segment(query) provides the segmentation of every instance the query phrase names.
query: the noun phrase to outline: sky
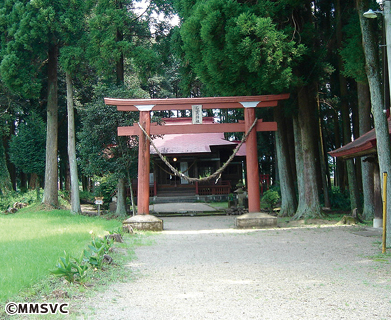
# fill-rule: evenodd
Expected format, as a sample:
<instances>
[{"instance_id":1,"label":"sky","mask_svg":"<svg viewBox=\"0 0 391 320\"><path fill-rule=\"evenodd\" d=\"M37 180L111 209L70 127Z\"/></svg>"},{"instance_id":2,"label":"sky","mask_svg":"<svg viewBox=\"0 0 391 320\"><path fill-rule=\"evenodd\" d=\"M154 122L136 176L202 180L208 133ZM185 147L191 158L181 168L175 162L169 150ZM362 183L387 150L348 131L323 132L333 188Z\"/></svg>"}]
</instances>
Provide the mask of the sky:
<instances>
[{"instance_id":1,"label":"sky","mask_svg":"<svg viewBox=\"0 0 391 320\"><path fill-rule=\"evenodd\" d=\"M141 14L143 13L149 4L151 2L148 0L143 0L139 2L136 2L135 5L135 12ZM171 20L170 18L170 23L172 26L176 26L179 25L179 18L176 14ZM158 16L154 16L156 17L160 20L164 20L164 18L163 14L162 14Z\"/></svg>"}]
</instances>

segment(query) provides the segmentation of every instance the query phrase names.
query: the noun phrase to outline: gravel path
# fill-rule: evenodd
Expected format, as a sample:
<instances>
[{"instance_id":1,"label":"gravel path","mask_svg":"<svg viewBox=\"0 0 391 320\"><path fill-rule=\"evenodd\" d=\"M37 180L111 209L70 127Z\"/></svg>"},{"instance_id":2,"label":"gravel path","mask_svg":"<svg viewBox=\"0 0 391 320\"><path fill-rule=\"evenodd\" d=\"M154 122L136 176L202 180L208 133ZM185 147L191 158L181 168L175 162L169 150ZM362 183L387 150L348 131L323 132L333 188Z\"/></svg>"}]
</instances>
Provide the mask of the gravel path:
<instances>
[{"instance_id":1,"label":"gravel path","mask_svg":"<svg viewBox=\"0 0 391 320\"><path fill-rule=\"evenodd\" d=\"M156 242L151 246L143 246L136 249L137 259L129 264L130 271L137 277L133 282L112 285L105 293L85 302L80 319L158 319L279 319L391 319L391 260L372 259L379 253L379 236L367 237L354 233L355 227L298 228L263 230L233 230L234 216L216 217L200 217L164 218L165 231L152 237Z\"/></svg>"}]
</instances>

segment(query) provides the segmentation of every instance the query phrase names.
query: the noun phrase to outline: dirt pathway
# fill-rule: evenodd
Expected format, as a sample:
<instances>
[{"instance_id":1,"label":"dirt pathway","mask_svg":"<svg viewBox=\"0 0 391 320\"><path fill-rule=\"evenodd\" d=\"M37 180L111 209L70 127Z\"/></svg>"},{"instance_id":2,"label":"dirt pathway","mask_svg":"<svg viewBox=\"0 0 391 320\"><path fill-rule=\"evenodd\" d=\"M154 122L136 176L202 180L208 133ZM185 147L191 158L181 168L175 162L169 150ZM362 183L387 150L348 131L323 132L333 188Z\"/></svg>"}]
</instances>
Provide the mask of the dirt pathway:
<instances>
[{"instance_id":1,"label":"dirt pathway","mask_svg":"<svg viewBox=\"0 0 391 320\"><path fill-rule=\"evenodd\" d=\"M391 319L391 269L390 258L385 259L378 255L380 235L369 237L354 233L354 227L330 227L259 230L233 230L234 217L218 217L199 217L165 218L165 231L154 236L155 245L136 248L137 260L131 261L127 267L136 279L128 283L114 284L99 296L84 302L79 319L224 319L301 319Z\"/></svg>"}]
</instances>

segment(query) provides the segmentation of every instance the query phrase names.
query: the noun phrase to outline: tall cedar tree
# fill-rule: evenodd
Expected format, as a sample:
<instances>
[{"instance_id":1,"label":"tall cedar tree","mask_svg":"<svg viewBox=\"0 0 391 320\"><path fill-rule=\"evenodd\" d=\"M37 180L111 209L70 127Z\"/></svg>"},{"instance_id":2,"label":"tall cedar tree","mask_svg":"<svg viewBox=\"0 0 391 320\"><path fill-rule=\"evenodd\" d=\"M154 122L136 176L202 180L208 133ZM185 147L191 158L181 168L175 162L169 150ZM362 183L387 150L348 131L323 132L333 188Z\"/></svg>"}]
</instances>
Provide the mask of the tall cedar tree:
<instances>
[{"instance_id":1,"label":"tall cedar tree","mask_svg":"<svg viewBox=\"0 0 391 320\"><path fill-rule=\"evenodd\" d=\"M362 35L362 40L366 63L366 71L368 79L370 91L372 108L372 115L373 113L377 141L376 145L381 176L381 181L383 181L383 172L391 173L391 149L389 135L388 124L386 116L383 97L381 90L381 77L376 47L377 43L373 28L373 22L363 17L363 14L369 6L369 1L365 0L356 0L357 9L359 16ZM391 212L391 183L391 179L387 179L387 212ZM391 229L391 215L387 215L387 229ZM391 233L387 233L387 243L391 243Z\"/></svg>"},{"instance_id":2,"label":"tall cedar tree","mask_svg":"<svg viewBox=\"0 0 391 320\"><path fill-rule=\"evenodd\" d=\"M74 32L74 27L84 16L83 8L78 1L51 1L47 0L23 1L1 1L0 21L1 39L1 56L0 73L5 84L12 90L27 99L36 98L41 98L47 109L47 128L46 151L45 182L44 203L53 206L58 206L58 166L57 161L58 153L58 57L60 48L65 45ZM42 91L46 92L46 99L42 97Z\"/></svg>"},{"instance_id":3,"label":"tall cedar tree","mask_svg":"<svg viewBox=\"0 0 391 320\"><path fill-rule=\"evenodd\" d=\"M125 0L114 1L104 0L97 0L93 10L92 16L89 20L89 37L90 45L87 50L88 55L97 71L101 81L108 83L115 83L118 88L126 87L126 82L132 82L125 75L125 65L128 60L134 58L143 47L139 45L143 38L150 38L150 33L147 22L143 20L132 11L133 1ZM95 142L100 144L99 159L117 165L122 168L115 170L111 170L108 166L105 171L91 171L91 173L100 174L104 172L117 174L118 183L117 200L117 215L123 215L127 212L125 203L126 195L125 190L126 168L120 165L121 157L125 154L132 154L118 148L116 148L116 157L113 153L108 159L102 156L104 149L113 144L120 145L127 145L124 137L119 138L114 137L106 139L99 139ZM111 110L108 110L107 119L101 120L107 125L99 130L108 130L104 134L109 137L112 133L116 135L116 128L111 126L107 126L109 120L113 125L112 116L118 120L113 124L118 125L118 121L124 116L121 112L117 115L112 114ZM101 106L101 101L96 100L89 107L91 112L93 107ZM96 130L87 125L90 122L84 121L83 130ZM119 98L115 92L106 91L106 96L116 97ZM88 137L83 135L83 139L82 146ZM98 94L94 95L100 99L105 97ZM132 97L129 94L121 97ZM89 169L94 168L94 166L89 166ZM101 143L106 141L106 145Z\"/></svg>"},{"instance_id":4,"label":"tall cedar tree","mask_svg":"<svg viewBox=\"0 0 391 320\"><path fill-rule=\"evenodd\" d=\"M133 9L137 2L126 0L121 1L97 0L89 23L89 38L90 44L87 51L90 60L98 73L101 83L106 84L113 83L117 86L107 85L106 88L114 88L112 92L105 90L106 96L118 98L147 97L144 91L136 89L135 84L137 80L136 72L139 78L147 84L149 78L155 75L159 69L162 69L161 60L151 43L156 44L159 40L156 35L153 42L150 27L153 22L157 33L164 31L163 25L151 19L152 12L159 10L168 16L172 10L170 1L163 1L159 0L151 1L143 16L136 14ZM100 143L101 152L109 145L115 143L117 147L109 159L100 158L99 161L108 161L109 165L107 172L116 173L118 179L117 208L117 215L125 214L125 180L128 176L129 166L134 161L134 153L124 150L129 147L126 137L113 137L107 140L100 139L95 143ZM121 112L115 115L108 109L107 120L102 120L107 124L100 129L108 130L107 135L116 134L116 127L110 126L109 122L117 125L122 121L134 117L135 113L127 115ZM89 105L90 111L97 106L101 107L99 100ZM87 128L90 122L86 119L83 130ZM98 174L103 172L91 170L91 173ZM104 99L97 91L95 96ZM115 171L110 168L114 162ZM89 166L89 171L95 166ZM114 123L112 117L117 118ZM101 143L106 140L107 145ZM101 89L104 85L96 87ZM83 139L89 138L83 135Z\"/></svg>"},{"instance_id":5,"label":"tall cedar tree","mask_svg":"<svg viewBox=\"0 0 391 320\"><path fill-rule=\"evenodd\" d=\"M347 77L353 78L357 83L357 96L358 104L359 126L359 136L363 135L372 129L371 122L371 109L369 87L367 77L365 70L365 59L362 44L362 39L359 18L357 12L353 12L345 28L346 36L343 42L343 48L339 51L344 64L343 74ZM362 214L363 218L367 220L374 217L375 211L374 184L374 163L366 160L368 159L361 157L361 167L363 199L364 200Z\"/></svg>"},{"instance_id":6,"label":"tall cedar tree","mask_svg":"<svg viewBox=\"0 0 391 320\"><path fill-rule=\"evenodd\" d=\"M316 80L321 70L316 51L312 52L306 51L305 47L313 47L317 42L310 1L301 2L295 1L280 1L247 2L214 0L208 2L185 0L178 0L176 4L183 22L181 28L184 56L207 89L207 94L220 95L245 95L281 92L285 90L297 91L296 100L298 107L297 136L295 137L300 148L296 148L296 157L300 160L296 163L299 187L303 191L299 199L299 205L295 218L303 218L321 215L318 192L316 159L318 155L316 144L316 105ZM305 54L305 59L298 59ZM283 19L283 15L291 19ZM296 206L292 200L292 207Z\"/></svg>"}]
</instances>

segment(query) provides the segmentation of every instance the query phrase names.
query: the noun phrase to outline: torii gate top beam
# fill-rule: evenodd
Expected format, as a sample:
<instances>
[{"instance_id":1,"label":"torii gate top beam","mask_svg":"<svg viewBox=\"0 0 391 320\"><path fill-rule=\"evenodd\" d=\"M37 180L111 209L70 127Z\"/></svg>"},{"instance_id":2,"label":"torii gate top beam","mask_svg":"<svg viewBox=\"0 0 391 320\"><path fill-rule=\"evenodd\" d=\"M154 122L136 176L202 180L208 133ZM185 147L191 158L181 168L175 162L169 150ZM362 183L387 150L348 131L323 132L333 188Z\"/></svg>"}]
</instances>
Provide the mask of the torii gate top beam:
<instances>
[{"instance_id":1,"label":"torii gate top beam","mask_svg":"<svg viewBox=\"0 0 391 320\"><path fill-rule=\"evenodd\" d=\"M202 105L203 109L225 109L244 108L243 103L258 102L255 107L272 107L277 106L278 101L289 99L289 94L279 94L277 95L242 96L224 97L180 98L158 99L121 99L105 98L105 103L108 105L113 105L117 106L118 111L139 111L150 110L154 111L171 110L182 110L191 109L191 105Z\"/></svg>"}]
</instances>

